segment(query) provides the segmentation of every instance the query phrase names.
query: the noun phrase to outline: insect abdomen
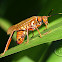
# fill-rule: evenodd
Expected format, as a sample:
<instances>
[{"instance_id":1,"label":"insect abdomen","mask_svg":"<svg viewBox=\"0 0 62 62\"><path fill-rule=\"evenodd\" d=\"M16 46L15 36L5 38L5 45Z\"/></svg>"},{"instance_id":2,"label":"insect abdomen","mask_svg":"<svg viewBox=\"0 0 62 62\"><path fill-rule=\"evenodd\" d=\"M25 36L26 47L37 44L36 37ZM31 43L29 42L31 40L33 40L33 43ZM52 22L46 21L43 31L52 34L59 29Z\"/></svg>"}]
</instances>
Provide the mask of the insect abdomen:
<instances>
[{"instance_id":1,"label":"insect abdomen","mask_svg":"<svg viewBox=\"0 0 62 62\"><path fill-rule=\"evenodd\" d=\"M17 42L16 40L17 44L21 44L24 40L26 33L26 31L18 31L17 34Z\"/></svg>"}]
</instances>

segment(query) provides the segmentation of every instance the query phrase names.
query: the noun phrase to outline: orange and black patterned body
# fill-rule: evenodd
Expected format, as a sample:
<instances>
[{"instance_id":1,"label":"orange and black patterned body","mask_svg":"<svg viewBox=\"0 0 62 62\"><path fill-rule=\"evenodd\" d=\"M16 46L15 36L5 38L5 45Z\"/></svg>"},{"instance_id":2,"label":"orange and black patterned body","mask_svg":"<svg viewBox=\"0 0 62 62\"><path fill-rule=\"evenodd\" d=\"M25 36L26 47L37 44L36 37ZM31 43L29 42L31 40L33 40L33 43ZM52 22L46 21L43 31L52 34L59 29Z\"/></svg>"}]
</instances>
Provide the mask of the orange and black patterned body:
<instances>
[{"instance_id":1,"label":"orange and black patterned body","mask_svg":"<svg viewBox=\"0 0 62 62\"><path fill-rule=\"evenodd\" d=\"M17 41L17 45L18 44L24 43L23 42L26 35L26 31L17 31L17 38L16 36L17 40L16 43Z\"/></svg>"},{"instance_id":2,"label":"orange and black patterned body","mask_svg":"<svg viewBox=\"0 0 62 62\"><path fill-rule=\"evenodd\" d=\"M28 26L28 30L31 30L32 31L35 30L35 28L32 28L32 27L38 27L41 26L44 22L46 25L48 24L48 18L49 16L33 16L29 18L20 22L21 22L15 25L12 26L8 29L7 34L11 34L13 31L19 31L19 30L27 30L27 26ZM31 28L30 28L31 27Z\"/></svg>"}]
</instances>

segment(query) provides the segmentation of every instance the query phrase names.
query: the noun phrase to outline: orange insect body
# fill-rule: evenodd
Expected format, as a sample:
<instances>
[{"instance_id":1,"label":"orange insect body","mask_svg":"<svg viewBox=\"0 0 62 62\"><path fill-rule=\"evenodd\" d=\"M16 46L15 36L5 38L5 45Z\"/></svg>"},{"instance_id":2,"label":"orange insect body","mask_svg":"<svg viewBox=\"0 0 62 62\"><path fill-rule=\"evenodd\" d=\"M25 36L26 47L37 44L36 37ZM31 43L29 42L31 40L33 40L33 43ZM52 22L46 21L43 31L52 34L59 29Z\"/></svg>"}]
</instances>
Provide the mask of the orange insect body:
<instances>
[{"instance_id":1,"label":"orange insect body","mask_svg":"<svg viewBox=\"0 0 62 62\"><path fill-rule=\"evenodd\" d=\"M21 44L24 40L26 33L25 31L18 31L17 34L17 42L16 40L17 44Z\"/></svg>"},{"instance_id":2,"label":"orange insect body","mask_svg":"<svg viewBox=\"0 0 62 62\"><path fill-rule=\"evenodd\" d=\"M28 31L34 31L36 28L37 30L38 31L41 38L42 37L40 32L39 32L38 28L40 26L44 23L46 26L47 29L48 21L48 17L54 16L52 15L48 16L33 16L29 18L28 18L25 20L24 20L21 22L17 24L12 26L8 29L7 34L11 34L8 40L4 51L1 55L1 56L4 55L4 54L7 50L11 41L13 35L16 30L17 32L17 38L16 36L17 40L17 44L21 44L24 40L24 39L27 34L27 44L29 42ZM58 13L58 14L62 14L62 13ZM50 10L50 12L49 15L51 12ZM54 15L56 15L55 13Z\"/></svg>"},{"instance_id":3,"label":"orange insect body","mask_svg":"<svg viewBox=\"0 0 62 62\"><path fill-rule=\"evenodd\" d=\"M32 17L27 19L15 25L14 25L9 28L7 33L9 34L10 33L15 30L16 32L17 30L17 44L21 44L24 40L25 34L26 36L26 31L25 30L27 30L27 25L28 27L29 32L30 31L34 31L36 26L37 27L38 27L42 25L43 23L43 17L46 21L48 20L44 18L48 18L45 16L34 16ZM18 31L20 30L24 30L25 31ZM48 23L49 22L47 22L47 23ZM32 29L32 27L33 27L33 28Z\"/></svg>"},{"instance_id":4,"label":"orange insect body","mask_svg":"<svg viewBox=\"0 0 62 62\"><path fill-rule=\"evenodd\" d=\"M48 20L45 19L45 18L48 18L48 16L33 16L25 20L24 20L22 22L19 23L10 27L10 28L8 29L7 34L11 34L13 31L19 31L19 30L27 30L27 25L28 27L36 27L37 26L38 27L38 26L41 26L43 22L42 22L42 19L45 19L45 21L47 21L48 24ZM38 17L41 19L41 21L38 21L39 20ZM29 28L30 31L30 28ZM43 17L45 17L43 18ZM38 19L38 20L37 19Z\"/></svg>"}]
</instances>

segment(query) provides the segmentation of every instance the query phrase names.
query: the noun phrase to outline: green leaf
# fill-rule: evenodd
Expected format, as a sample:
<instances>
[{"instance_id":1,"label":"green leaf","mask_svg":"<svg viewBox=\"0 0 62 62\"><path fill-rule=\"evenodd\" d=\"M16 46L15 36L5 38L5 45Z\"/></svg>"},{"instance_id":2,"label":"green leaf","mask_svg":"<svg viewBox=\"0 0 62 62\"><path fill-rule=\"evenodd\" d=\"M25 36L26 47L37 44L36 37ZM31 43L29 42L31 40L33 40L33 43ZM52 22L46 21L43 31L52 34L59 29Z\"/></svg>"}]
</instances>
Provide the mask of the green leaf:
<instances>
[{"instance_id":1,"label":"green leaf","mask_svg":"<svg viewBox=\"0 0 62 62\"><path fill-rule=\"evenodd\" d=\"M11 48L7 51L6 52L3 56L0 56L0 58L13 54L26 49L36 46L41 44L50 42L55 41L61 39L62 39L62 18L58 18L60 19L55 20L48 25L48 30L42 31L46 28L45 27L39 28L40 33L41 31L42 37L43 38L40 38L38 32L37 31L33 32L35 33L35 36L31 39L32 34L29 35L29 38L32 40L29 40L29 43L25 44L25 41L28 41L26 40L25 39L24 43L21 44ZM48 34L44 35L43 34L47 32L50 32Z\"/></svg>"}]
</instances>

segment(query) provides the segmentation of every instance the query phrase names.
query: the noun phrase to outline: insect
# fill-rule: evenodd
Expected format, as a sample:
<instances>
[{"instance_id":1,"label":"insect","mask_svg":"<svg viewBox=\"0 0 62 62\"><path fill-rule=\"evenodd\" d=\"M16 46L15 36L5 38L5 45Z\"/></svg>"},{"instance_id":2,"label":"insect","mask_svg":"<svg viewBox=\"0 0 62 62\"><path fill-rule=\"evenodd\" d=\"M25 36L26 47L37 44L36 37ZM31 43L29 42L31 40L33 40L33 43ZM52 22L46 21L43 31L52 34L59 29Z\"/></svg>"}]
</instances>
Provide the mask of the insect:
<instances>
[{"instance_id":1,"label":"insect","mask_svg":"<svg viewBox=\"0 0 62 62\"><path fill-rule=\"evenodd\" d=\"M9 28L7 32L7 34L11 34L8 40L4 51L1 55L1 56L5 54L5 53L8 49L9 46L12 39L12 37L15 31L17 31L17 44L21 44L24 40L24 39L27 34L27 42L25 43L28 43L29 42L28 31L34 31L36 29L38 32L40 36L40 38L42 38L41 33L39 31L38 27L40 27L43 23L47 26L45 26L47 30L48 26L48 17L50 17L58 14L62 14L62 13L52 14L54 15L49 15L53 10L53 9L49 12L48 16L33 16L29 18L28 18L25 20L24 20L21 22L17 24L10 27Z\"/></svg>"}]
</instances>

